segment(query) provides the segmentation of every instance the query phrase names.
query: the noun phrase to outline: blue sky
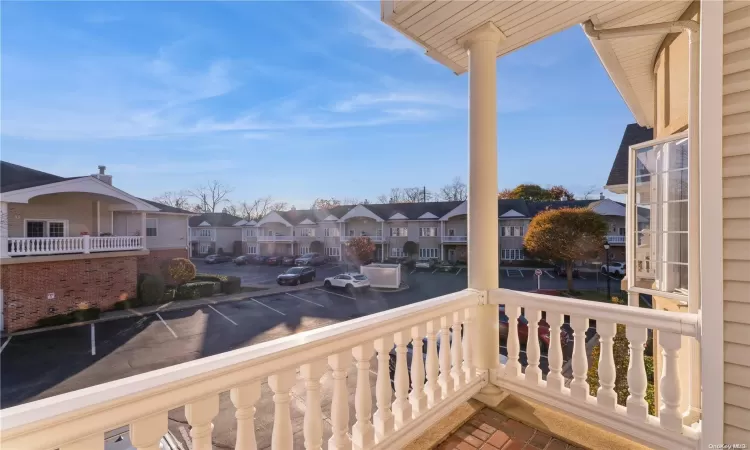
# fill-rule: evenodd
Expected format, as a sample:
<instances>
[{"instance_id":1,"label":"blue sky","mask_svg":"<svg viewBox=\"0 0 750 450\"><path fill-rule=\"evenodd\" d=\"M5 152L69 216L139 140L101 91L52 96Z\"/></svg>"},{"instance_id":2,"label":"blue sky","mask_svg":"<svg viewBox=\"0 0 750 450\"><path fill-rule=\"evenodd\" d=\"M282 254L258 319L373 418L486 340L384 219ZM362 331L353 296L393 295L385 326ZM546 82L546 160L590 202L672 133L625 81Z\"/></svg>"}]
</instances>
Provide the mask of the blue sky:
<instances>
[{"instance_id":1,"label":"blue sky","mask_svg":"<svg viewBox=\"0 0 750 450\"><path fill-rule=\"evenodd\" d=\"M268 195L306 208L315 197L374 198L394 187L424 186L434 190L457 176L467 179L467 75L457 76L425 56L420 48L379 22L379 2L162 2L16 2L2 5L2 159L65 176L95 173L97 164L107 165L117 187L143 197L191 187L215 178L233 186L232 200L241 201ZM562 184L579 193L592 185L604 185L625 125L634 121L582 32L575 27L498 60L498 116L499 189L522 183Z\"/></svg>"}]
</instances>

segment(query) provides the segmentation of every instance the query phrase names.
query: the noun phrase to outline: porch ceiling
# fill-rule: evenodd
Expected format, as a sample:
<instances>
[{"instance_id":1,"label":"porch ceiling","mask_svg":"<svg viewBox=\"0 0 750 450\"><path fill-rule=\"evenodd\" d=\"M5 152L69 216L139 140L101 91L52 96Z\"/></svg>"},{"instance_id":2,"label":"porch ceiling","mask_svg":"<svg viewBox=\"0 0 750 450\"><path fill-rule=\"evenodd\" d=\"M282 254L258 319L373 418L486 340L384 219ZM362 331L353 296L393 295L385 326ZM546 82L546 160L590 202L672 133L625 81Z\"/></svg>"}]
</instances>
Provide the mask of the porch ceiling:
<instances>
[{"instance_id":1,"label":"porch ceiling","mask_svg":"<svg viewBox=\"0 0 750 450\"><path fill-rule=\"evenodd\" d=\"M381 0L382 20L426 49L426 54L460 75L468 69L468 56L457 39L476 27L490 21L505 35L496 52L499 57L565 29L590 19L600 29L656 23L677 20L690 4L691 0L571 0L506 0L484 1L456 0L437 1L417 0ZM656 53L666 34L598 42L595 46L596 51L624 99L640 124L652 127L654 106L653 77L653 64Z\"/></svg>"}]
</instances>

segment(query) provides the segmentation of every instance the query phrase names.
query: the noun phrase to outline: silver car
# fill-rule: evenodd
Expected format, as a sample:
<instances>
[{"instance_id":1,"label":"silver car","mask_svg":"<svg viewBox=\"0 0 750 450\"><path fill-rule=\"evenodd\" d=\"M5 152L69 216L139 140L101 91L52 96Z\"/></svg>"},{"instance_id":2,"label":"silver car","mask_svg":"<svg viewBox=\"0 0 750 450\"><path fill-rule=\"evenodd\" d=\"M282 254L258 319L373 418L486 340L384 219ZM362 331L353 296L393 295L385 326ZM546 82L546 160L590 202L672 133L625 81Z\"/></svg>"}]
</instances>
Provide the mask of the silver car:
<instances>
[{"instance_id":1,"label":"silver car","mask_svg":"<svg viewBox=\"0 0 750 450\"><path fill-rule=\"evenodd\" d=\"M316 266L324 264L327 262L327 258L319 253L308 253L303 255L295 260L295 265L300 266Z\"/></svg>"}]
</instances>

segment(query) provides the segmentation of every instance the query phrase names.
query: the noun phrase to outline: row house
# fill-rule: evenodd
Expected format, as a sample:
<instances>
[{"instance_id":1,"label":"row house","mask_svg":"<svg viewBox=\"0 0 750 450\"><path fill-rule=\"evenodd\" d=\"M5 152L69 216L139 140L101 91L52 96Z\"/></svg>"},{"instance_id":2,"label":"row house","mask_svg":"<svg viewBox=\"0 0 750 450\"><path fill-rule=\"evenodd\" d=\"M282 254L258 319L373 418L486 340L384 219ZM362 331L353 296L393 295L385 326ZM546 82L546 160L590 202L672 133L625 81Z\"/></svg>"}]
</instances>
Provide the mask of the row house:
<instances>
[{"instance_id":1,"label":"row house","mask_svg":"<svg viewBox=\"0 0 750 450\"><path fill-rule=\"evenodd\" d=\"M243 231L245 227L256 225L255 221L247 221L226 212L219 213L205 213L191 217L189 222L190 228L191 256L200 257L215 253L238 254L242 252Z\"/></svg>"},{"instance_id":2,"label":"row house","mask_svg":"<svg viewBox=\"0 0 750 450\"><path fill-rule=\"evenodd\" d=\"M353 237L368 236L375 245L374 260L405 257L404 247L407 242L414 242L418 249L416 256L456 262L467 262L467 203L463 201L344 205L327 210L293 210L272 212L256 222L242 221L232 216L225 219L231 231L241 230L245 253L265 255L299 255L307 253L317 245L321 252L332 258L341 258L343 245ZM541 211L566 207L589 207L606 218L609 228L607 240L611 245L610 258L619 261L624 260L625 208L623 204L608 199L542 202L508 199L499 199L498 204L498 230L500 259L507 261L526 259L523 248L523 238L533 217ZM202 220L196 216L195 222Z\"/></svg>"}]
</instances>

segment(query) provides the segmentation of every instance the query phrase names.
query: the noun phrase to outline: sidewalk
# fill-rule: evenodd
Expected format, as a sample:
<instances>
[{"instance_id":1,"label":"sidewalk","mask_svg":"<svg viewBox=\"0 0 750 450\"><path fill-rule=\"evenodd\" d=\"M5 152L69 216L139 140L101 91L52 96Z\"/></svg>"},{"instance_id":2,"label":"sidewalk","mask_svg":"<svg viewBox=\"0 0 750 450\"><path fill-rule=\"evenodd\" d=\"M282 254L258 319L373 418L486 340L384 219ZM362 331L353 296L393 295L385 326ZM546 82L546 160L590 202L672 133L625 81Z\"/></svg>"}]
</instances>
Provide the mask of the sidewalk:
<instances>
[{"instance_id":1,"label":"sidewalk","mask_svg":"<svg viewBox=\"0 0 750 450\"><path fill-rule=\"evenodd\" d=\"M317 281L294 286L277 286L252 292L243 292L227 295L219 295L191 300L184 300L174 301L162 304L147 306L124 310L113 310L102 312L98 319L55 326L25 330L3 335L5 337L31 334L48 331L122 319L127 318L147 316L169 311L175 311L238 301L242 301L251 297L255 298L313 288L319 288L323 286L323 281Z\"/></svg>"}]
</instances>

